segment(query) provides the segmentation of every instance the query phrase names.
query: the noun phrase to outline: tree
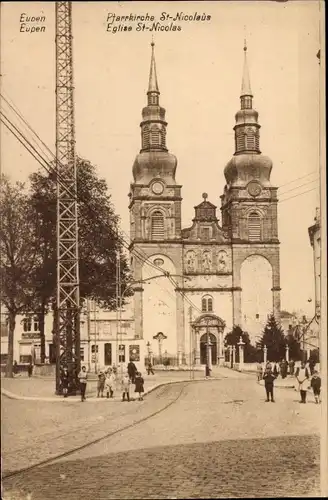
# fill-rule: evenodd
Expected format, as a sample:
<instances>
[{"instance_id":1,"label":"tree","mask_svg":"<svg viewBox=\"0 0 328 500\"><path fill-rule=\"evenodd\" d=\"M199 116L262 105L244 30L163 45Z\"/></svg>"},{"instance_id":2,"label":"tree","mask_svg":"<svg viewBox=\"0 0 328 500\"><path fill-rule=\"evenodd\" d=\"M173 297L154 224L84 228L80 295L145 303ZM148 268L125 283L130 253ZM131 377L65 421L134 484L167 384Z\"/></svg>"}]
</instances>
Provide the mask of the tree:
<instances>
[{"instance_id":1,"label":"tree","mask_svg":"<svg viewBox=\"0 0 328 500\"><path fill-rule=\"evenodd\" d=\"M119 234L119 218L116 214L108 190L106 181L98 177L95 166L83 159L77 159L78 220L80 297L82 301L87 298L95 299L99 304L111 310L116 307L116 261L118 253L120 259L122 288L129 282L130 276L127 261ZM31 202L35 212L35 217L39 218L40 260L40 265L35 273L36 293L36 299L35 310L39 312L40 321L41 339L44 346L44 318L50 302L55 300L56 284L56 219L57 215L56 192L56 175L53 171L49 174L39 171L30 176L32 193Z\"/></svg>"},{"instance_id":2,"label":"tree","mask_svg":"<svg viewBox=\"0 0 328 500\"><path fill-rule=\"evenodd\" d=\"M38 221L34 218L29 198L25 188L24 184L17 182L13 184L8 177L3 175L1 179L0 192L0 267L1 291L1 302L5 305L8 316L8 353L6 371L6 376L13 377L14 334L17 315L30 309L34 299L33 278L34 272L38 259L38 246L36 237Z\"/></svg>"},{"instance_id":3,"label":"tree","mask_svg":"<svg viewBox=\"0 0 328 500\"><path fill-rule=\"evenodd\" d=\"M236 352L238 358L238 347L237 347L241 337L244 344L244 356L245 362L255 362L258 358L258 351L255 346L252 345L248 333L243 331L239 326L234 326L231 332L226 335L224 340L225 346L236 346L237 351Z\"/></svg>"},{"instance_id":4,"label":"tree","mask_svg":"<svg viewBox=\"0 0 328 500\"><path fill-rule=\"evenodd\" d=\"M285 354L286 340L284 333L282 329L277 323L275 318L273 314L269 316L269 317L266 325L263 332L262 337L258 344L258 345L262 350L266 345L267 349L267 358L269 361L273 361L277 362L285 358Z\"/></svg>"}]
</instances>

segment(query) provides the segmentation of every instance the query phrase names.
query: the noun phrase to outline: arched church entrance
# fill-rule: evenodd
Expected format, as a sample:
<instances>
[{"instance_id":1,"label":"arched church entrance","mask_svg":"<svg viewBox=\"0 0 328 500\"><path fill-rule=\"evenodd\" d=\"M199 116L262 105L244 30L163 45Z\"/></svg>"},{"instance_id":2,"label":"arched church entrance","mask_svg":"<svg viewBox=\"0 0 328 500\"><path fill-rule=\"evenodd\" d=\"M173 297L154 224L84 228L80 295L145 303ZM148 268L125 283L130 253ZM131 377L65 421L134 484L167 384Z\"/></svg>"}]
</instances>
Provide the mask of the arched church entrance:
<instances>
[{"instance_id":1,"label":"arched church entrance","mask_svg":"<svg viewBox=\"0 0 328 500\"><path fill-rule=\"evenodd\" d=\"M210 332L208 336L206 333L201 336L200 341L200 364L207 364L208 362L213 365L216 365L218 361L217 344L217 340L215 335ZM208 360L209 355L211 355L212 360Z\"/></svg>"},{"instance_id":2,"label":"arched church entrance","mask_svg":"<svg viewBox=\"0 0 328 500\"><path fill-rule=\"evenodd\" d=\"M223 334L225 326L225 322L220 318L214 314L210 313L206 313L198 317L192 324L192 339L195 364L198 365L205 365L208 361L210 365L224 364L224 357Z\"/></svg>"}]
</instances>

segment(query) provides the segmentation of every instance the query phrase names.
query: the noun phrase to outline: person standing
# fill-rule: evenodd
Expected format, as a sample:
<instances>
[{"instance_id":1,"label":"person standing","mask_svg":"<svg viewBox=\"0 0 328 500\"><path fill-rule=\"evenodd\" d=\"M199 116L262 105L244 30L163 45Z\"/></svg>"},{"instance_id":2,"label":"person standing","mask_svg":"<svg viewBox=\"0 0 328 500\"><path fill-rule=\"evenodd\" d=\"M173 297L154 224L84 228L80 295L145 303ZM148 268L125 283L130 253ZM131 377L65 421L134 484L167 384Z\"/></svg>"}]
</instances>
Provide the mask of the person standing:
<instances>
[{"instance_id":1,"label":"person standing","mask_svg":"<svg viewBox=\"0 0 328 500\"><path fill-rule=\"evenodd\" d=\"M33 370L33 366L31 362L30 362L28 366L28 377L30 378L32 376Z\"/></svg>"},{"instance_id":2,"label":"person standing","mask_svg":"<svg viewBox=\"0 0 328 500\"><path fill-rule=\"evenodd\" d=\"M306 404L306 396L308 387L309 379L309 370L305 365L304 361L301 362L301 367L297 368L295 376L299 384L299 388L301 397L301 399L300 403Z\"/></svg>"},{"instance_id":3,"label":"person standing","mask_svg":"<svg viewBox=\"0 0 328 500\"><path fill-rule=\"evenodd\" d=\"M13 366L12 371L14 376L18 374L18 365L16 359L13 364Z\"/></svg>"},{"instance_id":4,"label":"person standing","mask_svg":"<svg viewBox=\"0 0 328 500\"><path fill-rule=\"evenodd\" d=\"M135 392L138 393L139 393L139 401L142 401L143 399L142 395L144 392L144 380L140 372L138 372L136 373L135 382Z\"/></svg>"},{"instance_id":5,"label":"person standing","mask_svg":"<svg viewBox=\"0 0 328 500\"><path fill-rule=\"evenodd\" d=\"M205 377L207 380L210 376L211 369L210 368L208 364L206 364L205 369Z\"/></svg>"},{"instance_id":6,"label":"person standing","mask_svg":"<svg viewBox=\"0 0 328 500\"><path fill-rule=\"evenodd\" d=\"M295 365L295 361L293 360L292 359L289 363L289 371L291 376L294 376Z\"/></svg>"},{"instance_id":7,"label":"person standing","mask_svg":"<svg viewBox=\"0 0 328 500\"><path fill-rule=\"evenodd\" d=\"M113 398L116 378L113 372L107 372L106 380L105 382L106 392L107 398Z\"/></svg>"},{"instance_id":8,"label":"person standing","mask_svg":"<svg viewBox=\"0 0 328 500\"><path fill-rule=\"evenodd\" d=\"M280 367L280 371L282 379L285 379L287 376L287 371L288 365L286 361L287 360L283 360L281 363Z\"/></svg>"},{"instance_id":9,"label":"person standing","mask_svg":"<svg viewBox=\"0 0 328 500\"><path fill-rule=\"evenodd\" d=\"M136 365L134 363L131 359L130 360L127 367L128 373L131 383L135 383L135 379L137 371Z\"/></svg>"},{"instance_id":10,"label":"person standing","mask_svg":"<svg viewBox=\"0 0 328 500\"><path fill-rule=\"evenodd\" d=\"M262 381L263 371L263 370L261 362L258 362L257 365L257 377L258 383L261 379Z\"/></svg>"},{"instance_id":11,"label":"person standing","mask_svg":"<svg viewBox=\"0 0 328 500\"><path fill-rule=\"evenodd\" d=\"M269 402L271 396L271 402L275 402L274 399L273 393L275 376L271 369L272 368L268 368L265 372L263 376L264 383L267 397L266 402Z\"/></svg>"},{"instance_id":12,"label":"person standing","mask_svg":"<svg viewBox=\"0 0 328 500\"><path fill-rule=\"evenodd\" d=\"M151 361L149 359L147 366L147 373L149 376L151 372L152 375L154 375L154 371L153 370Z\"/></svg>"},{"instance_id":13,"label":"person standing","mask_svg":"<svg viewBox=\"0 0 328 500\"><path fill-rule=\"evenodd\" d=\"M81 400L82 402L86 400L85 393L86 393L87 379L87 375L86 368L87 367L83 366L78 376L80 384L81 394Z\"/></svg>"},{"instance_id":14,"label":"person standing","mask_svg":"<svg viewBox=\"0 0 328 500\"><path fill-rule=\"evenodd\" d=\"M129 393L130 389L130 379L128 374L127 373L123 376L122 383L122 402L126 401L125 400L125 397L127 397L127 401L129 402L130 401L130 397Z\"/></svg>"},{"instance_id":15,"label":"person standing","mask_svg":"<svg viewBox=\"0 0 328 500\"><path fill-rule=\"evenodd\" d=\"M65 399L66 398L68 394L69 382L69 376L68 369L66 368L63 369L61 380L62 389L63 393Z\"/></svg>"},{"instance_id":16,"label":"person standing","mask_svg":"<svg viewBox=\"0 0 328 500\"><path fill-rule=\"evenodd\" d=\"M321 402L320 396L321 388L321 378L319 375L317 370L314 370L314 372L311 381L311 385L315 399L315 403L317 404Z\"/></svg>"},{"instance_id":17,"label":"person standing","mask_svg":"<svg viewBox=\"0 0 328 500\"><path fill-rule=\"evenodd\" d=\"M103 397L103 395L105 384L105 374L101 371L98 376L97 391L97 397Z\"/></svg>"}]
</instances>

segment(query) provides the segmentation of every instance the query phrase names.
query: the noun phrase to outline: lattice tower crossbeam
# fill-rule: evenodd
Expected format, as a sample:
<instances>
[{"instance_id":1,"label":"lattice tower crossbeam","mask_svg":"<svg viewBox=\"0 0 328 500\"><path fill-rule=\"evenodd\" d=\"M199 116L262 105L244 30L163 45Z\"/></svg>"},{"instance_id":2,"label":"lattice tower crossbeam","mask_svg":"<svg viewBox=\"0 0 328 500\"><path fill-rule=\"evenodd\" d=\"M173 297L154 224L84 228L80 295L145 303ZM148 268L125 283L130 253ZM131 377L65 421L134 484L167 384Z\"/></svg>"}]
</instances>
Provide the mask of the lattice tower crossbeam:
<instances>
[{"instance_id":1,"label":"lattice tower crossbeam","mask_svg":"<svg viewBox=\"0 0 328 500\"><path fill-rule=\"evenodd\" d=\"M60 393L60 376L64 366L68 367L71 378L72 393L78 388L77 377L80 367L80 305L79 282L78 247L77 176L75 145L74 101L73 70L72 41L72 4L68 1L59 1L55 3L56 15L56 155L57 161L56 168L61 180L57 184L57 295L55 331L56 335L56 390Z\"/></svg>"}]
</instances>

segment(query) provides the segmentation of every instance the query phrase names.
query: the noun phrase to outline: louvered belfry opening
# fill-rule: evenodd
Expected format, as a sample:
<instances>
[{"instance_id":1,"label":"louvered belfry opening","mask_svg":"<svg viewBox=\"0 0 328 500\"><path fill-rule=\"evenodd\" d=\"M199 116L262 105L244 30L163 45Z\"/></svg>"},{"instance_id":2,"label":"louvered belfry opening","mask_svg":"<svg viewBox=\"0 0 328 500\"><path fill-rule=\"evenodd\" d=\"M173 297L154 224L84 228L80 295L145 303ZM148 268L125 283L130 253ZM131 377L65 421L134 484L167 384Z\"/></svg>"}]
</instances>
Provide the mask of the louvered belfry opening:
<instances>
[{"instance_id":1,"label":"louvered belfry opening","mask_svg":"<svg viewBox=\"0 0 328 500\"><path fill-rule=\"evenodd\" d=\"M164 217L161 211L155 211L152 216L151 221L151 238L155 240L164 239Z\"/></svg>"},{"instance_id":2,"label":"louvered belfry opening","mask_svg":"<svg viewBox=\"0 0 328 500\"><path fill-rule=\"evenodd\" d=\"M253 212L249 215L248 220L248 236L250 241L257 241L261 240L261 217L257 212Z\"/></svg>"}]
</instances>

